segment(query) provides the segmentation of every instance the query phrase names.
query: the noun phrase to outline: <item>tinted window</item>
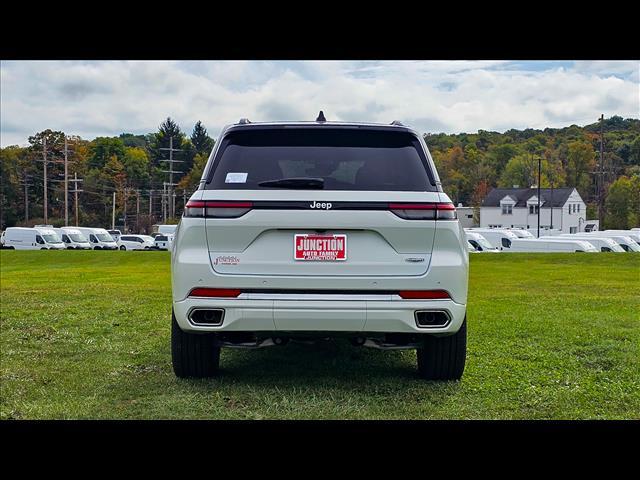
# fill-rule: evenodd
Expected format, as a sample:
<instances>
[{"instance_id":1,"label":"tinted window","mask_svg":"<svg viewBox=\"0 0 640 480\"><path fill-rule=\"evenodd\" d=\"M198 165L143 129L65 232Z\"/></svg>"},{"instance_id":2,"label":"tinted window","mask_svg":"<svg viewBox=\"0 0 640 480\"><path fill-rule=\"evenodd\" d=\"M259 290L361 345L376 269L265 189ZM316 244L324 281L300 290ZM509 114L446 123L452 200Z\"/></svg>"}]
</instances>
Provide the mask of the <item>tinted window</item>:
<instances>
[{"instance_id":1,"label":"tinted window","mask_svg":"<svg viewBox=\"0 0 640 480\"><path fill-rule=\"evenodd\" d=\"M159 235L155 237L155 240L158 241L166 241L169 239L165 236Z\"/></svg>"},{"instance_id":2,"label":"tinted window","mask_svg":"<svg viewBox=\"0 0 640 480\"><path fill-rule=\"evenodd\" d=\"M226 136L215 159L212 179L210 174L205 189L268 189L257 184L264 181L295 177L323 178L326 190L436 191L419 141L409 132L377 130L340 129L320 127L315 128L282 128L232 132Z\"/></svg>"},{"instance_id":3,"label":"tinted window","mask_svg":"<svg viewBox=\"0 0 640 480\"><path fill-rule=\"evenodd\" d=\"M44 244L44 240L43 239L40 235L36 235L36 242L40 244Z\"/></svg>"},{"instance_id":4,"label":"tinted window","mask_svg":"<svg viewBox=\"0 0 640 480\"><path fill-rule=\"evenodd\" d=\"M506 238L502 238L501 240L502 246L506 248L510 248L511 244L511 240Z\"/></svg>"},{"instance_id":5,"label":"tinted window","mask_svg":"<svg viewBox=\"0 0 640 480\"><path fill-rule=\"evenodd\" d=\"M70 243L70 241L69 237L65 234L63 234L62 237L63 242L68 243Z\"/></svg>"},{"instance_id":6,"label":"tinted window","mask_svg":"<svg viewBox=\"0 0 640 480\"><path fill-rule=\"evenodd\" d=\"M90 241L94 243L97 243L98 242L96 237L94 236L96 235L90 234Z\"/></svg>"}]
</instances>

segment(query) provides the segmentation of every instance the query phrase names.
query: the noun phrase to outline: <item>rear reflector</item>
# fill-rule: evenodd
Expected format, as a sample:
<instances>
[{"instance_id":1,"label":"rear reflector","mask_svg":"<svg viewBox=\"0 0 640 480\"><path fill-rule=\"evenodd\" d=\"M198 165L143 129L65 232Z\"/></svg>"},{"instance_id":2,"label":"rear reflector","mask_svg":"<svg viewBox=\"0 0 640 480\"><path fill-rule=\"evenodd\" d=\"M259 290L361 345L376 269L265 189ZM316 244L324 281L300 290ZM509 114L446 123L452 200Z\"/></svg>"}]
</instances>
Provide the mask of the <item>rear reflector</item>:
<instances>
[{"instance_id":1,"label":"rear reflector","mask_svg":"<svg viewBox=\"0 0 640 480\"><path fill-rule=\"evenodd\" d=\"M184 217L230 218L237 218L242 216L251 210L253 205L252 202L242 201L194 201L190 200L185 207L184 212Z\"/></svg>"},{"instance_id":2,"label":"rear reflector","mask_svg":"<svg viewBox=\"0 0 640 480\"><path fill-rule=\"evenodd\" d=\"M194 288L189 294L190 297L214 297L218 298L222 297L227 298L233 298L237 297L241 294L241 290L237 289L230 289L208 288L204 288Z\"/></svg>"},{"instance_id":3,"label":"rear reflector","mask_svg":"<svg viewBox=\"0 0 640 480\"><path fill-rule=\"evenodd\" d=\"M389 206L390 211L401 218L411 220L455 220L457 217L455 206L451 203L391 203Z\"/></svg>"},{"instance_id":4,"label":"rear reflector","mask_svg":"<svg viewBox=\"0 0 640 480\"><path fill-rule=\"evenodd\" d=\"M408 291L400 291L399 294L403 299L449 299L451 298L448 292L444 290L412 290Z\"/></svg>"}]
</instances>

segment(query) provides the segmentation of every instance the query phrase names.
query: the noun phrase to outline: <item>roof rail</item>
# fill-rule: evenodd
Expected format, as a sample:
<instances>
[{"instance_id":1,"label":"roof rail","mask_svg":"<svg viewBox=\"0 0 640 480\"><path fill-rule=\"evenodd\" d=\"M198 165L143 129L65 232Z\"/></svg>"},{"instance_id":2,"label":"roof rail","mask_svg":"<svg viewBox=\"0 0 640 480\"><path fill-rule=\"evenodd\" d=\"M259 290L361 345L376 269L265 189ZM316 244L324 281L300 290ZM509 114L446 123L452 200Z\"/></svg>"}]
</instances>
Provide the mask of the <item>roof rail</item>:
<instances>
[{"instance_id":1,"label":"roof rail","mask_svg":"<svg viewBox=\"0 0 640 480\"><path fill-rule=\"evenodd\" d=\"M239 122L237 123L242 124L247 124L251 123L249 119L247 118L241 118Z\"/></svg>"},{"instance_id":2,"label":"roof rail","mask_svg":"<svg viewBox=\"0 0 640 480\"><path fill-rule=\"evenodd\" d=\"M400 126L406 126L403 123L397 120L395 120L391 122L391 125Z\"/></svg>"}]
</instances>

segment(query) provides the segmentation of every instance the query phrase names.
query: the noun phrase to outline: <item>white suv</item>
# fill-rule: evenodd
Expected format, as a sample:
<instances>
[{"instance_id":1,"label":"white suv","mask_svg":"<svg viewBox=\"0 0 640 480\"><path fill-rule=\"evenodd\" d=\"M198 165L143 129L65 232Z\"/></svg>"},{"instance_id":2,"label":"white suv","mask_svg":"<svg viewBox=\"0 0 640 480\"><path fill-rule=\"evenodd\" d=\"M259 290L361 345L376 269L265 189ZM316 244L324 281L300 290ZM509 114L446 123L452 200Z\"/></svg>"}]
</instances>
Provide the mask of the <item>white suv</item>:
<instances>
[{"instance_id":1,"label":"white suv","mask_svg":"<svg viewBox=\"0 0 640 480\"><path fill-rule=\"evenodd\" d=\"M423 379L460 379L464 370L466 351L466 311L468 280L468 246L453 205L442 189L432 158L421 136L396 121L390 125L323 122L252 123L244 121L224 128L205 168L198 190L191 196L177 230L172 247L172 359L175 374L180 377L212 377L218 370L221 347L256 347L285 344L289 339L346 337L355 345L387 349L416 348L418 369Z\"/></svg>"}]
</instances>

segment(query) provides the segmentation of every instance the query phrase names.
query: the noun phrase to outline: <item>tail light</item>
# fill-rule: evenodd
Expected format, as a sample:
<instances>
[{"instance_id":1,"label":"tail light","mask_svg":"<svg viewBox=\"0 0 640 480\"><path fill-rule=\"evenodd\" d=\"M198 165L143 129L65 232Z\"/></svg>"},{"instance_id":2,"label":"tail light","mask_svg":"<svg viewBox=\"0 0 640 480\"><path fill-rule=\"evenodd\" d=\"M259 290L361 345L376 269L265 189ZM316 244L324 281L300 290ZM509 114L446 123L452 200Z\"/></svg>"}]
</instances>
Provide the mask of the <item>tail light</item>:
<instances>
[{"instance_id":1,"label":"tail light","mask_svg":"<svg viewBox=\"0 0 640 480\"><path fill-rule=\"evenodd\" d=\"M457 219L456 207L451 203L391 203L389 206L390 211L401 218L411 220L453 220Z\"/></svg>"},{"instance_id":2,"label":"tail light","mask_svg":"<svg viewBox=\"0 0 640 480\"><path fill-rule=\"evenodd\" d=\"M184 211L184 217L227 218L237 218L242 216L251 210L253 205L252 202L218 201L196 201L190 200L186 205Z\"/></svg>"},{"instance_id":3,"label":"tail light","mask_svg":"<svg viewBox=\"0 0 640 480\"><path fill-rule=\"evenodd\" d=\"M397 293L404 299L451 299L450 295L447 291L443 290L410 290L406 291L401 291Z\"/></svg>"},{"instance_id":4,"label":"tail light","mask_svg":"<svg viewBox=\"0 0 640 480\"><path fill-rule=\"evenodd\" d=\"M200 297L233 298L237 297L241 294L241 290L236 289L211 288L199 287L191 290L188 297Z\"/></svg>"}]
</instances>

